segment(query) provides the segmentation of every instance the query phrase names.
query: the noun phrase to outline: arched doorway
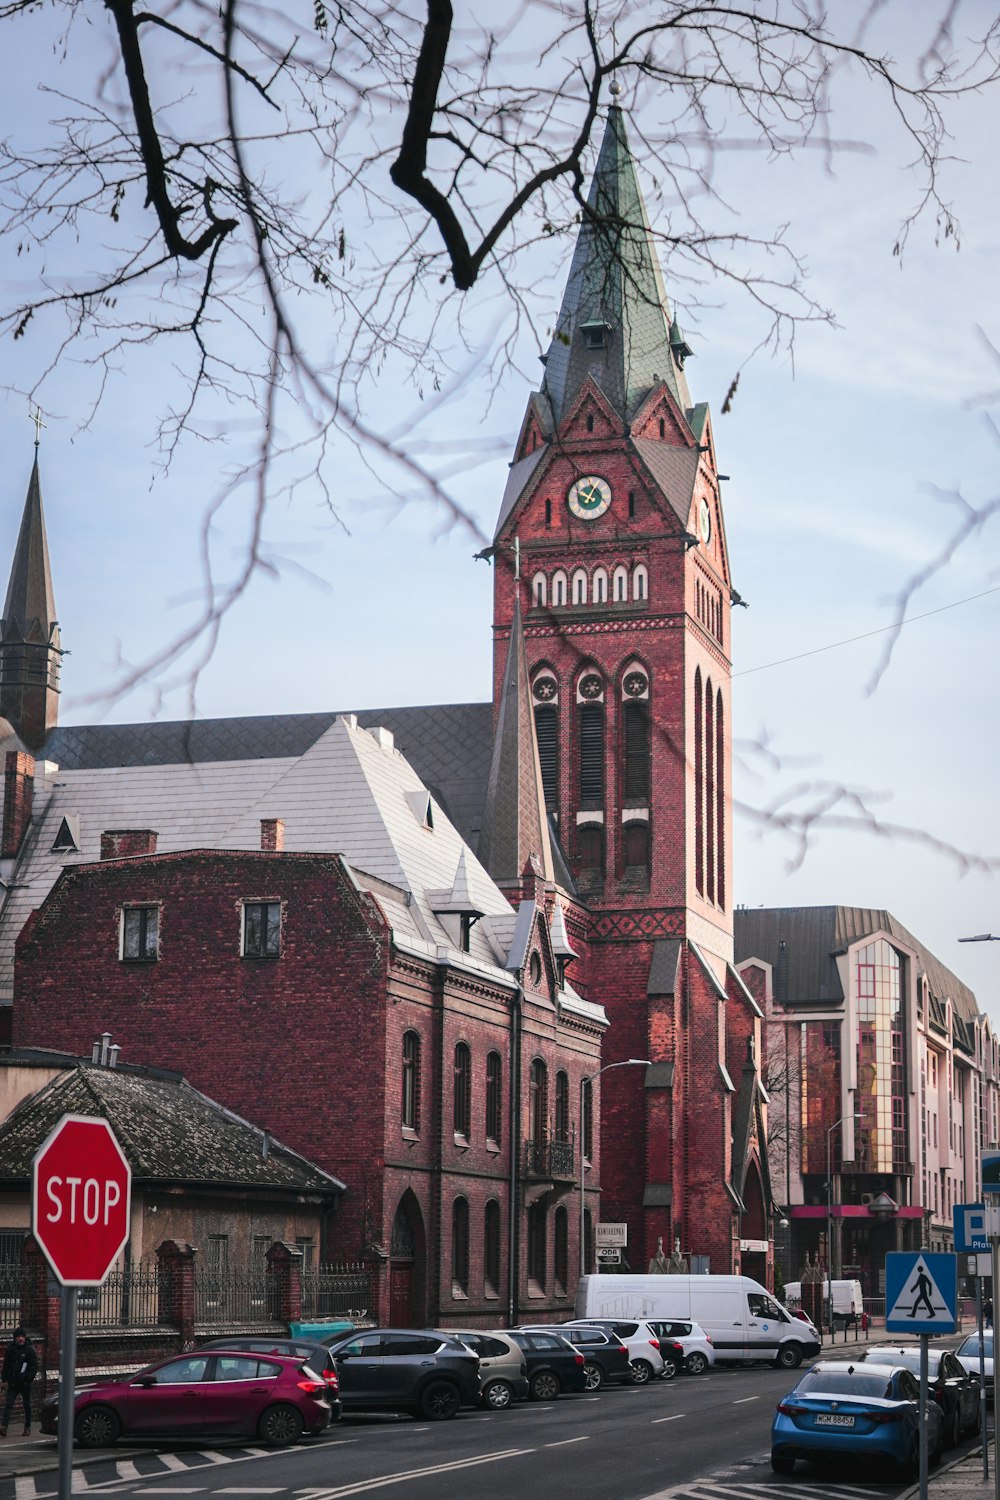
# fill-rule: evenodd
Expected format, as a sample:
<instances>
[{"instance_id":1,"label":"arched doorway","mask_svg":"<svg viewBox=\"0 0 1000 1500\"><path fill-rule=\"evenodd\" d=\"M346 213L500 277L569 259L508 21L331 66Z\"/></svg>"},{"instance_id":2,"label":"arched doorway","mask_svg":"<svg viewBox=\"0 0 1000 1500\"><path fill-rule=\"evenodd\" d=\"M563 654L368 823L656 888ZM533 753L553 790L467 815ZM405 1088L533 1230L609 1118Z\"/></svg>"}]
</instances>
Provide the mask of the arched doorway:
<instances>
[{"instance_id":1,"label":"arched doorway","mask_svg":"<svg viewBox=\"0 0 1000 1500\"><path fill-rule=\"evenodd\" d=\"M768 1249L767 1238L768 1226L763 1187L758 1163L752 1160L747 1166L742 1193L745 1209L740 1221L740 1269L742 1274L751 1277L767 1287Z\"/></svg>"},{"instance_id":2,"label":"arched doorway","mask_svg":"<svg viewBox=\"0 0 1000 1500\"><path fill-rule=\"evenodd\" d=\"M425 1239L423 1219L418 1202L412 1191L407 1190L400 1201L393 1221L390 1260L390 1325L396 1327L422 1326L426 1320L425 1301Z\"/></svg>"}]
</instances>

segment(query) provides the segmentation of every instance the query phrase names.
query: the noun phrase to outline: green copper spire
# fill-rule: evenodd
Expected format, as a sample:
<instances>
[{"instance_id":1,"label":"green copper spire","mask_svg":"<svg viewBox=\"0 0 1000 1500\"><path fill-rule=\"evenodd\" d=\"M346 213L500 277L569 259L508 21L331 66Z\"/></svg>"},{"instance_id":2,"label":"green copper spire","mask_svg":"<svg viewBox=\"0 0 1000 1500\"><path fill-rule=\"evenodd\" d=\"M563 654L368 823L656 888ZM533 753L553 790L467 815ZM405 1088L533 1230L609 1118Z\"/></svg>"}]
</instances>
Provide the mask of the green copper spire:
<instances>
[{"instance_id":1,"label":"green copper spire","mask_svg":"<svg viewBox=\"0 0 1000 1500\"><path fill-rule=\"evenodd\" d=\"M590 374L625 421L629 421L649 391L661 381L666 383L682 411L690 409L691 401L682 365L688 351L685 343L680 360L671 338L671 316L645 208L627 138L622 110L612 105L587 203L596 217L584 216L554 336L546 358L544 385L558 423Z\"/></svg>"}]
</instances>

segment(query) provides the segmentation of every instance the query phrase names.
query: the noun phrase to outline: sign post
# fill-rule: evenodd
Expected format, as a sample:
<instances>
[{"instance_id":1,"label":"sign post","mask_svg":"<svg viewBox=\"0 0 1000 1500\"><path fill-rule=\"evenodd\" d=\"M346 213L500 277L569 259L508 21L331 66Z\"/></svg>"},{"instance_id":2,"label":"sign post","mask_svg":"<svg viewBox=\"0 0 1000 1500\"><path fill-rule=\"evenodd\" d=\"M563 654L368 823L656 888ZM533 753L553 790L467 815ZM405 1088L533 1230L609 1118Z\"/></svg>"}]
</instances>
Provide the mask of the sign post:
<instances>
[{"instance_id":1,"label":"sign post","mask_svg":"<svg viewBox=\"0 0 1000 1500\"><path fill-rule=\"evenodd\" d=\"M983 1479L987 1480L989 1476L988 1444L986 1440L988 1411L985 1375L985 1358L983 1317L982 1262L983 1254L990 1251L986 1212L983 1203L954 1205L953 1212L954 1242L956 1252L970 1255L970 1272L975 1275L976 1293L976 1325L978 1333L981 1431L984 1435L982 1445Z\"/></svg>"},{"instance_id":2,"label":"sign post","mask_svg":"<svg viewBox=\"0 0 1000 1500\"><path fill-rule=\"evenodd\" d=\"M892 1252L886 1255L886 1330L920 1335L919 1459L920 1500L927 1500L928 1455L927 1450L928 1354L930 1335L954 1333L957 1327L957 1258L955 1254L921 1251L916 1253Z\"/></svg>"},{"instance_id":3,"label":"sign post","mask_svg":"<svg viewBox=\"0 0 1000 1500\"><path fill-rule=\"evenodd\" d=\"M983 1151L981 1158L981 1178L983 1199L986 1210L985 1227L991 1253L992 1296L994 1304L994 1340L996 1331L996 1304L998 1289L1000 1285L1000 1151ZM1000 1398L996 1378L996 1359L994 1354L994 1480L995 1500L1000 1500L1000 1466L997 1461L997 1434L1000 1415ZM984 1431L983 1442L985 1447L987 1439Z\"/></svg>"},{"instance_id":4,"label":"sign post","mask_svg":"<svg viewBox=\"0 0 1000 1500\"><path fill-rule=\"evenodd\" d=\"M34 1157L32 1179L32 1232L62 1288L58 1441L58 1500L71 1500L77 1301L79 1286L101 1286L128 1237L130 1225L131 1170L107 1119L67 1114L62 1117Z\"/></svg>"}]
</instances>

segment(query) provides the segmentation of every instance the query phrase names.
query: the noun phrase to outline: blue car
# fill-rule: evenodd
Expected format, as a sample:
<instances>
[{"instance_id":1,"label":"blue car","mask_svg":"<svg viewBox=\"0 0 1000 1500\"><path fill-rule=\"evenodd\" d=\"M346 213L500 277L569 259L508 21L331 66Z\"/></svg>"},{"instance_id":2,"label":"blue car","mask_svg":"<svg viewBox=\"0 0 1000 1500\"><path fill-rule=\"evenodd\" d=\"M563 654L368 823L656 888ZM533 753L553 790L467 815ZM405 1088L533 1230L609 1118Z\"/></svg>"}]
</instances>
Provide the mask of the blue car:
<instances>
[{"instance_id":1,"label":"blue car","mask_svg":"<svg viewBox=\"0 0 1000 1500\"><path fill-rule=\"evenodd\" d=\"M916 1478L919 1466L919 1382L907 1368L826 1360L813 1365L778 1405L772 1425L771 1467L776 1474L792 1474L797 1458L821 1463L835 1457L864 1459L869 1464L896 1467L909 1479ZM940 1461L944 1440L944 1420L937 1402L927 1401L929 1464Z\"/></svg>"}]
</instances>

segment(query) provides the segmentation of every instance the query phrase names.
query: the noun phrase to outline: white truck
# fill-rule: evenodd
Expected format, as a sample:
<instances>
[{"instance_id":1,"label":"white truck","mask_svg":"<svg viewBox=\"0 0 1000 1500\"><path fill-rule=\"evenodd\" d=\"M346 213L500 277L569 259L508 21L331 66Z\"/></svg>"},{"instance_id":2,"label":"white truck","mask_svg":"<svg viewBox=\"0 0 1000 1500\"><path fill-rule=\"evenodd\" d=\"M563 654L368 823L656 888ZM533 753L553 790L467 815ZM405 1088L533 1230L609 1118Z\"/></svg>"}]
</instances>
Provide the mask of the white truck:
<instances>
[{"instance_id":1,"label":"white truck","mask_svg":"<svg viewBox=\"0 0 1000 1500\"><path fill-rule=\"evenodd\" d=\"M860 1324L864 1308L861 1281L848 1279L832 1279L832 1305L834 1327L854 1326ZM784 1289L784 1299L786 1307L793 1310L801 1306L801 1282L787 1282ZM822 1303L825 1309L831 1283L824 1281L820 1283Z\"/></svg>"},{"instance_id":2,"label":"white truck","mask_svg":"<svg viewBox=\"0 0 1000 1500\"><path fill-rule=\"evenodd\" d=\"M796 1368L803 1359L821 1351L821 1337L813 1323L789 1315L760 1283L740 1275L630 1275L594 1274L580 1278L575 1307L575 1318L688 1319L699 1323L712 1340L718 1362L772 1361L778 1368Z\"/></svg>"}]
</instances>

